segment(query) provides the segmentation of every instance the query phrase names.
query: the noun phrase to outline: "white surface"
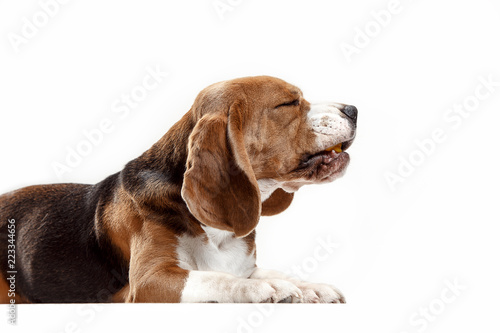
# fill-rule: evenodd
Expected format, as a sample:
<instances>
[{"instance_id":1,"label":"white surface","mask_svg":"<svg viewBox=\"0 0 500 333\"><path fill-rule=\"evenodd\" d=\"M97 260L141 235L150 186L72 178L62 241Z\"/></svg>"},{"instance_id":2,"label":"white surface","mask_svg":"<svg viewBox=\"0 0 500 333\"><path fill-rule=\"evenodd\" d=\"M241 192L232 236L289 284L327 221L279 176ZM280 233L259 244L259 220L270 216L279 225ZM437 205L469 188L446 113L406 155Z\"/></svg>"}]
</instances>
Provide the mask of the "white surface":
<instances>
[{"instance_id":1,"label":"white surface","mask_svg":"<svg viewBox=\"0 0 500 333\"><path fill-rule=\"evenodd\" d=\"M277 217L263 219L258 227L257 262L261 267L293 272L312 281L333 283L346 295L347 306L301 305L279 305L271 308L252 305L129 305L19 306L17 327L6 326L6 310L0 311L2 332L57 332L108 332L117 328L133 331L161 330L219 332L274 332L292 328L296 331L381 332L449 332L498 331L499 293L498 193L500 164L498 160L500 87L482 88L480 77L500 80L498 33L500 29L500 3L487 0L465 1L401 0L399 7L387 1L253 1L221 0L235 6L222 20L213 7L213 1L68 1L16 54L9 40L9 33L21 33L24 16L30 20L42 9L36 0L0 2L0 193L35 183L72 182L94 183L115 172L152 145L188 110L197 93L209 83L236 77L263 74L278 76L301 87L310 103L331 100L356 105L360 113L357 139L349 150L353 160L345 176L331 184L301 188L290 209ZM65 161L68 147L75 150L77 145L92 151L69 172L58 178L51 164ZM392 191L385 177L409 157L422 163L411 173L407 165L400 168L410 175ZM480 104L467 117L453 111L454 104L473 103L475 93ZM340 47L353 42L369 44L347 60ZM102 127L102 138L94 131L95 145L85 147L83 132ZM387 23L387 16L370 12L390 8L391 21L377 33L376 17ZM133 92L145 100L128 107L122 95ZM373 32L368 42L357 34L366 27ZM418 152L416 141L425 141L428 156ZM153 75L155 71L169 72L169 76ZM427 320L418 311L431 311ZM466 286L465 290L451 286L456 283Z\"/></svg>"}]
</instances>

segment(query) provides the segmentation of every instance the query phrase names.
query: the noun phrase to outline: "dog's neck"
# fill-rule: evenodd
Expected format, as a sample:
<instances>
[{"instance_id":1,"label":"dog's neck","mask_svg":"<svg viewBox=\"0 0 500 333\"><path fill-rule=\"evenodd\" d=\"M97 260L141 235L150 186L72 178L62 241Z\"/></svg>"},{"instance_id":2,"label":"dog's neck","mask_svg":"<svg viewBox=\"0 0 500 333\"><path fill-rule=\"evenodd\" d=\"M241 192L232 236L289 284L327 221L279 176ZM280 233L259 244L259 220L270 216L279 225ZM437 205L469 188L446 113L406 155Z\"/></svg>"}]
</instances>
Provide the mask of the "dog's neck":
<instances>
[{"instance_id":1,"label":"dog's neck","mask_svg":"<svg viewBox=\"0 0 500 333\"><path fill-rule=\"evenodd\" d=\"M279 183L275 180L268 178L263 178L265 179L261 179L257 180L261 196L261 201L263 202L269 198L274 191L278 188L279 188Z\"/></svg>"}]
</instances>

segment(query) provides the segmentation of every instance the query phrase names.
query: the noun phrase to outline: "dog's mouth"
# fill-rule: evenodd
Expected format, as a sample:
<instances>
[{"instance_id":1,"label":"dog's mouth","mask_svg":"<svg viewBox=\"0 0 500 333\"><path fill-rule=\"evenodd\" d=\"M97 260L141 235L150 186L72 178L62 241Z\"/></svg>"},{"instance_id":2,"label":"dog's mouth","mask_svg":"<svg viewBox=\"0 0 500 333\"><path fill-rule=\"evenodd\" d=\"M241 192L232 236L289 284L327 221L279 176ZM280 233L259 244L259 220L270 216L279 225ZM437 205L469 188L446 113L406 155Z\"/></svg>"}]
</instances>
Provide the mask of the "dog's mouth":
<instances>
[{"instance_id":1,"label":"dog's mouth","mask_svg":"<svg viewBox=\"0 0 500 333\"><path fill-rule=\"evenodd\" d=\"M326 164L331 162L336 159L342 155L349 155L345 151L352 145L353 139L346 141L337 143L337 144L327 148L323 150L313 154L309 154L305 155L301 161L301 164L309 164L310 160L315 160L319 157L323 158L322 162Z\"/></svg>"},{"instance_id":2,"label":"dog's mouth","mask_svg":"<svg viewBox=\"0 0 500 333\"><path fill-rule=\"evenodd\" d=\"M301 173L303 177L317 182L330 181L342 175L349 163L350 158L348 153L344 151L352 145L353 140L340 142L321 151L311 154L307 154L303 156L296 171Z\"/></svg>"}]
</instances>

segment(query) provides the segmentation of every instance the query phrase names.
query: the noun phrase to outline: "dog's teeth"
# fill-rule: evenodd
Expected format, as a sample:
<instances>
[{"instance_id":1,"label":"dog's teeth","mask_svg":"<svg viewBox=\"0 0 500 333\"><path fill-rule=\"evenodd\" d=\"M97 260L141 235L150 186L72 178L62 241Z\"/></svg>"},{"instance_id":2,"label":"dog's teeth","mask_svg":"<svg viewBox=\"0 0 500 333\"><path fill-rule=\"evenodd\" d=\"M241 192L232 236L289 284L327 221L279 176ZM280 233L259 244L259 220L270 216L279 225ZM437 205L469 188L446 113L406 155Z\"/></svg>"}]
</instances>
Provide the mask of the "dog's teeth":
<instances>
[{"instance_id":1,"label":"dog's teeth","mask_svg":"<svg viewBox=\"0 0 500 333\"><path fill-rule=\"evenodd\" d=\"M342 143L340 143L335 146L330 147L326 149L326 151L330 151L334 150L335 152L340 153L342 152Z\"/></svg>"}]
</instances>

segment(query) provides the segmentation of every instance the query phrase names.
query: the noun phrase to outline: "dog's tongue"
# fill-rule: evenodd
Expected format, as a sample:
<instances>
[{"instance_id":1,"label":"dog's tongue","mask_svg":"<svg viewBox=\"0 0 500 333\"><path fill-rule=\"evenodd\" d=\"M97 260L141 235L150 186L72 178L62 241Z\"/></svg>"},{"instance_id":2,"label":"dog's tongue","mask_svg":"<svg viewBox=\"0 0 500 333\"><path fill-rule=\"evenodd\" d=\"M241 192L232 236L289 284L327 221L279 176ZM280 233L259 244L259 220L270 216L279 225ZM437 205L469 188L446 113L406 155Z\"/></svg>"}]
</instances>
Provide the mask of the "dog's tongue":
<instances>
[{"instance_id":1,"label":"dog's tongue","mask_svg":"<svg viewBox=\"0 0 500 333\"><path fill-rule=\"evenodd\" d=\"M336 145L328 148L327 147L326 151L330 151L334 150L335 152L340 153L342 152L342 143L340 143Z\"/></svg>"}]
</instances>

